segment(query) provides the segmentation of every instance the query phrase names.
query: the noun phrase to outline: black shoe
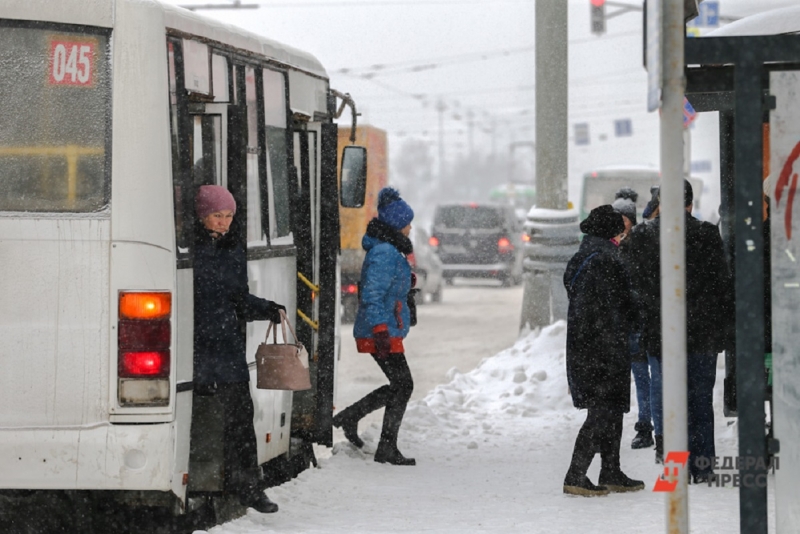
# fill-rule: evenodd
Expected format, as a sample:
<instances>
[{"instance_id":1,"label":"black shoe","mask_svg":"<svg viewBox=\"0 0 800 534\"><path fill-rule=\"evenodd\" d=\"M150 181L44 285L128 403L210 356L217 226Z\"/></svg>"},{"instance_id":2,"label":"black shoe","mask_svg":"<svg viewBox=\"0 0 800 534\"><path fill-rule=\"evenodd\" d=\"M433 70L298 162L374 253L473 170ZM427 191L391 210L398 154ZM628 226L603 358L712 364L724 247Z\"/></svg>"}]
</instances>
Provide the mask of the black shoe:
<instances>
[{"instance_id":1,"label":"black shoe","mask_svg":"<svg viewBox=\"0 0 800 534\"><path fill-rule=\"evenodd\" d=\"M653 437L651 432L638 432L631 442L631 449L640 449L649 448L653 447L654 443Z\"/></svg>"},{"instance_id":2,"label":"black shoe","mask_svg":"<svg viewBox=\"0 0 800 534\"><path fill-rule=\"evenodd\" d=\"M655 450L656 448L655 457L655 463L660 464L664 464L664 456L663 435L655 435Z\"/></svg>"},{"instance_id":3,"label":"black shoe","mask_svg":"<svg viewBox=\"0 0 800 534\"><path fill-rule=\"evenodd\" d=\"M354 420L343 417L344 412L341 412L333 417L332 424L337 428L342 428L342 429L347 440L357 448L363 448L364 443L357 434L358 420Z\"/></svg>"},{"instance_id":4,"label":"black shoe","mask_svg":"<svg viewBox=\"0 0 800 534\"><path fill-rule=\"evenodd\" d=\"M563 489L563 493L568 494L589 497L609 495L610 489L602 485L598 486L595 485L585 476L579 479L572 479L568 476L564 482Z\"/></svg>"},{"instance_id":5,"label":"black shoe","mask_svg":"<svg viewBox=\"0 0 800 534\"><path fill-rule=\"evenodd\" d=\"M650 448L655 444L652 435L653 426L648 423L637 422L634 427L634 428L637 433L631 443L631 449L637 449Z\"/></svg>"},{"instance_id":6,"label":"black shoe","mask_svg":"<svg viewBox=\"0 0 800 534\"><path fill-rule=\"evenodd\" d=\"M605 472L601 470L598 483L602 486L606 487L611 492L629 492L642 490L646 487L643 481L635 480L631 479L620 470L612 472Z\"/></svg>"},{"instance_id":7,"label":"black shoe","mask_svg":"<svg viewBox=\"0 0 800 534\"><path fill-rule=\"evenodd\" d=\"M240 498L240 503L245 506L252 508L261 513L273 513L277 512L279 508L277 504L271 501L263 491L260 491Z\"/></svg>"},{"instance_id":8,"label":"black shoe","mask_svg":"<svg viewBox=\"0 0 800 534\"><path fill-rule=\"evenodd\" d=\"M392 449L387 448L383 449L379 446L375 453L374 461L380 463L387 463L392 465L405 466L416 466L415 458L406 458L396 448Z\"/></svg>"}]
</instances>

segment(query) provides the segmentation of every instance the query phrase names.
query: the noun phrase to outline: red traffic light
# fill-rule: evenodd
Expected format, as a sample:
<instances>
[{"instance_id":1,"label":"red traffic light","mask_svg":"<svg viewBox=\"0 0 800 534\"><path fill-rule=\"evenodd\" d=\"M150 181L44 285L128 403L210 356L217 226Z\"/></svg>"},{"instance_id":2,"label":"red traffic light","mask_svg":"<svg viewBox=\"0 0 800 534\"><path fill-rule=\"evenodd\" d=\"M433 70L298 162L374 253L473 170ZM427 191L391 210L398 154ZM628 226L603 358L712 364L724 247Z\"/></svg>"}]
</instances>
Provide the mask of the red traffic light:
<instances>
[{"instance_id":1,"label":"red traffic light","mask_svg":"<svg viewBox=\"0 0 800 534\"><path fill-rule=\"evenodd\" d=\"M590 0L592 6L599 7L603 7L605 3L605 0Z\"/></svg>"}]
</instances>

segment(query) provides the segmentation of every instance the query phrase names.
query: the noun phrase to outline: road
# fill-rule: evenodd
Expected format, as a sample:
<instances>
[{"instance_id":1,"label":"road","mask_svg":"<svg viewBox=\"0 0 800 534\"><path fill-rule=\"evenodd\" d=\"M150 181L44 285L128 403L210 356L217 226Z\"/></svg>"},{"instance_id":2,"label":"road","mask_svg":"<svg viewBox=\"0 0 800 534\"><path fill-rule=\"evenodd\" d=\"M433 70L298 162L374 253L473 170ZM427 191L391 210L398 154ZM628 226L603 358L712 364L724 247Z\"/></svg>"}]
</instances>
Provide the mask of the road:
<instances>
[{"instance_id":1,"label":"road","mask_svg":"<svg viewBox=\"0 0 800 534\"><path fill-rule=\"evenodd\" d=\"M460 283L457 279L455 286L445 286L442 303L427 303L418 307L418 325L412 328L404 343L409 364L415 384L412 400L423 398L434 386L448 382L447 373L453 367L464 373L470 371L483 359L511 346L518 337L518 332L523 291L522 287L502 288L491 282ZM343 325L341 351L338 372L336 403L337 411L353 403L374 389L389 382L369 355L357 353L352 335L352 325ZM371 423L381 424L383 409L366 417L359 427L362 431ZM344 439L342 431L334 428L334 442Z\"/></svg>"}]
</instances>

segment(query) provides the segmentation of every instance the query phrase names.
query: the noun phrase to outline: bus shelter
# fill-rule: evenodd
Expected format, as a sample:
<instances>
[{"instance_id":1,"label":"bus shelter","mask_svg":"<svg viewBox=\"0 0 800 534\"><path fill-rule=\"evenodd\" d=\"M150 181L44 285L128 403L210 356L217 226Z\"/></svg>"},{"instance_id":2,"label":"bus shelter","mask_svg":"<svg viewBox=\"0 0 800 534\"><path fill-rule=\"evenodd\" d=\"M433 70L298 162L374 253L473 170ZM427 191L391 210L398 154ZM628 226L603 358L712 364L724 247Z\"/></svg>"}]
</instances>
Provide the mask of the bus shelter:
<instances>
[{"instance_id":1,"label":"bus shelter","mask_svg":"<svg viewBox=\"0 0 800 534\"><path fill-rule=\"evenodd\" d=\"M687 38L685 43L686 95L696 111L719 113L719 144L721 191L720 224L735 282L736 312L736 350L726 356L725 403L726 415L738 415L740 518L741 532L767 534L767 472L774 472L777 533L795 532L800 518L800 494L792 487L800 472L800 353L795 335L800 332L800 272L797 261L800 257L800 209L793 209L800 166L795 164L800 156L800 34L774 32L785 27L788 14L800 22L800 8L788 8L772 15L749 17L702 38ZM772 428L767 437L765 401L771 392ZM771 389L765 370L765 361L771 343L773 370Z\"/></svg>"}]
</instances>

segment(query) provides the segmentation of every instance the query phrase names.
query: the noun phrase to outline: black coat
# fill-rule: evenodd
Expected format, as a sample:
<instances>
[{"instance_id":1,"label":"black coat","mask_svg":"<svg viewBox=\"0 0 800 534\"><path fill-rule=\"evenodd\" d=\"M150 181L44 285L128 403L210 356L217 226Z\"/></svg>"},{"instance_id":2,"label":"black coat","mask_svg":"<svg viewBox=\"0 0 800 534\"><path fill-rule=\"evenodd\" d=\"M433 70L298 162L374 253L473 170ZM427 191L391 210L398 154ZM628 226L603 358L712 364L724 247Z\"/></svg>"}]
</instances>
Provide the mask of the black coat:
<instances>
[{"instance_id":1,"label":"black coat","mask_svg":"<svg viewBox=\"0 0 800 534\"><path fill-rule=\"evenodd\" d=\"M700 221L687 213L685 221L686 267L687 352L691 354L698 353L719 352L729 347L734 335L735 322L732 278L724 254L723 243L717 227L707 222ZM629 263L632 282L641 300L644 322L643 343L650 355L661 358L660 229L660 217L640 224L633 228L628 245Z\"/></svg>"},{"instance_id":2,"label":"black coat","mask_svg":"<svg viewBox=\"0 0 800 534\"><path fill-rule=\"evenodd\" d=\"M616 246L605 238L587 235L583 239L579 250L568 262L564 277L564 282L569 298L566 362L568 383L575 408L604 408L621 412L628 412L630 408L630 383L631 359L628 342L634 323L636 312L628 276Z\"/></svg>"},{"instance_id":3,"label":"black coat","mask_svg":"<svg viewBox=\"0 0 800 534\"><path fill-rule=\"evenodd\" d=\"M277 311L275 303L249 294L245 250L237 236L238 232L235 226L223 237L214 240L202 225L198 224L195 229L194 270L194 381L198 384L249 382L249 372L245 353L246 321L264 320L274 316Z\"/></svg>"}]
</instances>

